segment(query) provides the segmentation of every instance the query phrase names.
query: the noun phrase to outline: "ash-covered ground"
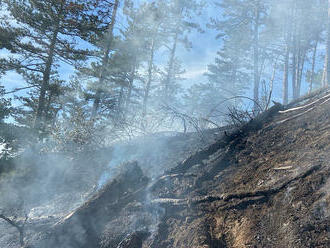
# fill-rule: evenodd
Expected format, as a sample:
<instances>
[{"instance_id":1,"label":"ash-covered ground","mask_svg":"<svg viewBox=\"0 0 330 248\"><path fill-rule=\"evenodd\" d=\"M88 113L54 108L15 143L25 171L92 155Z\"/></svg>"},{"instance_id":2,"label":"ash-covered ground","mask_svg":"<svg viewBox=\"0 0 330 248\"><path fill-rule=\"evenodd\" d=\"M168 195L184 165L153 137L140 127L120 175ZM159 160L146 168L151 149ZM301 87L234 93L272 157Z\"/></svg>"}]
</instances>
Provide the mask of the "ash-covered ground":
<instances>
[{"instance_id":1,"label":"ash-covered ground","mask_svg":"<svg viewBox=\"0 0 330 248\"><path fill-rule=\"evenodd\" d=\"M143 173L151 180L156 178L166 170L174 166L192 153L209 145L221 135L222 131L215 129L201 133L176 133L172 132L162 133L136 138L129 141L118 142L109 147L92 154L77 154L74 159L66 154L46 153L41 156L30 150L26 151L15 160L16 171L1 175L0 183L1 187L0 200L0 209L7 216L22 225L26 214L28 218L25 225L25 240L29 243L37 233L44 231L78 208L95 195L108 183L112 181L125 171L125 163L136 161ZM0 224L0 247L19 247L19 233L16 228L1 219Z\"/></svg>"}]
</instances>

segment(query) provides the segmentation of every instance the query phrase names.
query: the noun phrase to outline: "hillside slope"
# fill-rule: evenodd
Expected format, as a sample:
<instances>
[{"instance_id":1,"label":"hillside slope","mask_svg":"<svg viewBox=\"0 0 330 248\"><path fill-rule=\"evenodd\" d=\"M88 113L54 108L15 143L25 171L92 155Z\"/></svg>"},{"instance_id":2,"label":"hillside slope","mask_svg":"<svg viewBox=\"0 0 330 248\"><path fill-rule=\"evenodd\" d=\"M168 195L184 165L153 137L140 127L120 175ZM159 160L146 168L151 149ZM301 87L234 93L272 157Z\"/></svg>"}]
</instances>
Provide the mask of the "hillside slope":
<instances>
[{"instance_id":1,"label":"hillside slope","mask_svg":"<svg viewBox=\"0 0 330 248\"><path fill-rule=\"evenodd\" d=\"M38 247L89 248L93 247L112 248L169 248L174 247L178 248L267 247L330 247L330 105L330 91L324 91L285 107L277 105L244 126L224 136L208 147L195 153L157 179L151 181L143 175L143 171L136 162L128 163L120 176L113 180L82 206L36 235L29 242L30 247Z\"/></svg>"},{"instance_id":2,"label":"hillside slope","mask_svg":"<svg viewBox=\"0 0 330 248\"><path fill-rule=\"evenodd\" d=\"M191 164L182 171L180 167L173 171L184 174L174 175L166 182L173 189L166 192L162 190L156 192L162 197L182 199L187 199L181 204L187 204L185 208L180 209L175 207L168 211L161 223L162 231L153 247L330 247L330 163L330 97L329 92L322 92L314 97L301 101L297 104L272 115L272 119L261 118L262 123L257 130L238 132L231 137L227 137L228 143L209 153L207 158ZM197 172L193 179L187 180L186 176ZM187 190L187 184L192 186Z\"/></svg>"}]
</instances>

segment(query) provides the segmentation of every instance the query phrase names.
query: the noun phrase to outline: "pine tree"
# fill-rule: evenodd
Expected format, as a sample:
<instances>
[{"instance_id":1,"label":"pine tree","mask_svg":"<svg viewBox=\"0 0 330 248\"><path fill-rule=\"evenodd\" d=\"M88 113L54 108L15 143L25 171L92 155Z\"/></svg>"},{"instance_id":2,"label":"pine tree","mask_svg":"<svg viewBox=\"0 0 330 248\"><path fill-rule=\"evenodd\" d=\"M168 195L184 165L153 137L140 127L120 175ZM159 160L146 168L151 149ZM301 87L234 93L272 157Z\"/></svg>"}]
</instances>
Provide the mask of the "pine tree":
<instances>
[{"instance_id":1,"label":"pine tree","mask_svg":"<svg viewBox=\"0 0 330 248\"><path fill-rule=\"evenodd\" d=\"M21 32L19 32L19 29L13 27L9 29L6 27L9 23L9 21L7 17L2 15L2 17L0 14L0 50L5 49L12 53L15 53L17 49L17 44L19 39L22 39ZM0 76L10 69L8 58L0 58Z\"/></svg>"},{"instance_id":2,"label":"pine tree","mask_svg":"<svg viewBox=\"0 0 330 248\"><path fill-rule=\"evenodd\" d=\"M0 124L3 123L5 118L8 117L11 112L12 108L11 107L11 101L10 99L6 99L4 95L5 94L5 90L3 86L0 85Z\"/></svg>"},{"instance_id":3,"label":"pine tree","mask_svg":"<svg viewBox=\"0 0 330 248\"><path fill-rule=\"evenodd\" d=\"M65 84L63 80L53 79L50 84L49 84L45 101L45 110L43 118L43 132L48 133L51 129L57 118L59 111L63 110L63 106L66 102L63 102L64 97L68 88ZM38 106L38 100L39 92L37 89L33 89L23 96L16 97L17 100L21 102L21 106L17 107L13 115L17 123L26 127L33 128L35 120L35 114L37 110Z\"/></svg>"},{"instance_id":4,"label":"pine tree","mask_svg":"<svg viewBox=\"0 0 330 248\"><path fill-rule=\"evenodd\" d=\"M15 70L24 76L28 83L37 86L38 92L37 108L35 110L34 128L38 129L42 129L43 123L47 113L47 96L50 92L49 87L57 74L57 68L60 62L75 66L81 61L86 59L90 52L88 49L79 49L78 37L91 42L95 33L105 29L107 22L109 22L107 15L113 4L107 1L90 0L86 1L80 0L73 1L63 0L48 0L44 1L36 0L21 1L15 0L5 0L8 9L17 22L21 24L19 30L24 38L19 43L16 51L20 56L19 58L15 57L10 60L10 68ZM103 10L104 3L108 3L108 8ZM8 25L7 30L12 29Z\"/></svg>"},{"instance_id":5,"label":"pine tree","mask_svg":"<svg viewBox=\"0 0 330 248\"><path fill-rule=\"evenodd\" d=\"M262 29L266 22L268 6L268 1L252 0L245 0L241 1L235 0L225 0L220 3L216 3L217 6L222 9L222 18L212 19L210 26L216 29L219 33L218 38L225 38L228 43L233 37L240 36L247 46L245 46L250 53L250 55L244 59L252 61L253 66L252 70L253 76L254 108L254 110L258 111L259 93L259 88L261 68L260 53L260 34Z\"/></svg>"},{"instance_id":6,"label":"pine tree","mask_svg":"<svg viewBox=\"0 0 330 248\"><path fill-rule=\"evenodd\" d=\"M105 61L104 47L100 46L100 51L103 57L99 62L93 62L89 67L81 68L80 73L91 77L86 93L90 99L94 100L92 117L97 116L101 118L105 117L113 119L114 115L127 111L130 104L134 86L133 86L137 70L142 60L146 59L146 50L144 46L145 35L141 27L144 16L139 15L138 11L130 1L126 1L123 10L126 18L127 26L123 28L119 28L119 34L115 36L112 35L111 42L106 39L104 43L109 47L107 54L106 66ZM100 81L100 72L103 67L102 80ZM98 100L95 99L96 95ZM98 106L96 111L96 106Z\"/></svg>"},{"instance_id":7,"label":"pine tree","mask_svg":"<svg viewBox=\"0 0 330 248\"><path fill-rule=\"evenodd\" d=\"M126 1L125 4L124 13L128 24L126 29L121 31L123 38L119 45L119 52L123 58L128 61L124 64L126 65L124 71L128 72L127 73L127 91L124 95L124 108L126 112L131 110L131 103L135 101L136 102L133 98L137 94L135 85L134 84L136 80L140 77L138 71L142 63L147 60L148 56L147 57L148 50L146 44L147 39L145 36L144 27L141 23L143 22L143 17L138 9L136 9L131 1Z\"/></svg>"},{"instance_id":8,"label":"pine tree","mask_svg":"<svg viewBox=\"0 0 330 248\"><path fill-rule=\"evenodd\" d=\"M18 37L18 33L16 33L14 29L10 30L0 27L0 49L4 49L4 48L12 52L15 52L15 47L14 42L17 38ZM2 22L3 20L0 19Z\"/></svg>"},{"instance_id":9,"label":"pine tree","mask_svg":"<svg viewBox=\"0 0 330 248\"><path fill-rule=\"evenodd\" d=\"M113 11L111 15L111 22L109 23L104 37L97 37L103 39L103 43L101 40L101 47L102 60L99 66L99 70L98 81L96 90L93 103L92 116L92 118L96 118L95 117L99 108L100 102L101 100L102 88L104 88L104 81L106 77L106 71L109 65L110 52L111 52L112 47L114 39L114 28L116 20L118 7L119 7L119 0L115 0ZM100 42L100 40L97 41Z\"/></svg>"},{"instance_id":10,"label":"pine tree","mask_svg":"<svg viewBox=\"0 0 330 248\"><path fill-rule=\"evenodd\" d=\"M269 14L270 23L267 23L266 30L272 35L274 44L277 44L277 49L278 53L283 59L283 103L287 105L289 98L289 77L291 77L291 82L293 95L292 98L296 98L299 97L302 86L303 78L309 54L311 57L311 65L313 73L315 72L316 66L316 57L324 28L323 22L324 22L324 1L298 1L294 0L286 1L282 0L271 3L271 10ZM313 75L307 79L313 81ZM310 86L314 83L310 82Z\"/></svg>"},{"instance_id":11,"label":"pine tree","mask_svg":"<svg viewBox=\"0 0 330 248\"><path fill-rule=\"evenodd\" d=\"M201 34L203 31L198 23L193 22L193 18L197 16L199 12L204 8L204 4L199 1L173 0L166 4L167 14L166 18L168 23L168 30L166 31L171 39L169 45L164 46L169 50L169 57L162 81L163 87L163 101L167 104L175 99L175 93L179 87L176 83L177 79L179 79L181 74L185 71L181 69L180 61L176 57L177 50L180 43L187 49L191 49L191 43L187 36L193 29L198 30Z\"/></svg>"}]
</instances>

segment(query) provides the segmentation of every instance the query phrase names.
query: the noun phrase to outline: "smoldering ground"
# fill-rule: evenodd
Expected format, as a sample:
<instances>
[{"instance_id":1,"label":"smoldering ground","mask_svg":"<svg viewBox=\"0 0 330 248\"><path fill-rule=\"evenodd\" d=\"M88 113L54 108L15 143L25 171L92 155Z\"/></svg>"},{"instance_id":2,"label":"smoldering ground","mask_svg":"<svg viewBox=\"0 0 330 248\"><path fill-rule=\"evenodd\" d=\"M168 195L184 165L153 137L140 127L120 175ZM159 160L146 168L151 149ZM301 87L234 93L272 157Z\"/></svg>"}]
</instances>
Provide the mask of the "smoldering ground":
<instances>
[{"instance_id":1,"label":"smoldering ground","mask_svg":"<svg viewBox=\"0 0 330 248\"><path fill-rule=\"evenodd\" d=\"M126 172L125 164L130 161L136 161L143 174L151 181L158 176L192 152L197 150L214 140L214 134L207 134L207 143L196 133L183 134L177 133L162 133L139 138L129 141L117 142L114 146L91 152L86 151L75 156L64 153L40 153L40 148L27 149L16 158L16 172L11 175L6 174L1 176L1 183L2 187L0 204L4 214L12 218L16 215L19 223L23 221L25 214L29 218L26 227L26 241L34 240L36 232L41 232L44 227L48 228L65 216L79 207L85 202L96 194L98 190L102 190L109 182L118 180L121 174ZM128 207L127 224L126 234L143 227L147 227L152 234L157 228L158 221L163 212L162 208L151 206L149 192L145 192L143 197ZM0 243L10 248L10 243L14 244L18 242L17 236L18 232L6 222L1 222L1 228L4 232ZM142 200L145 207L137 212L131 210L140 208L139 204ZM84 232L82 227L77 224L77 230ZM109 229L117 225L109 222ZM11 228L9 232L4 231L6 227Z\"/></svg>"}]
</instances>

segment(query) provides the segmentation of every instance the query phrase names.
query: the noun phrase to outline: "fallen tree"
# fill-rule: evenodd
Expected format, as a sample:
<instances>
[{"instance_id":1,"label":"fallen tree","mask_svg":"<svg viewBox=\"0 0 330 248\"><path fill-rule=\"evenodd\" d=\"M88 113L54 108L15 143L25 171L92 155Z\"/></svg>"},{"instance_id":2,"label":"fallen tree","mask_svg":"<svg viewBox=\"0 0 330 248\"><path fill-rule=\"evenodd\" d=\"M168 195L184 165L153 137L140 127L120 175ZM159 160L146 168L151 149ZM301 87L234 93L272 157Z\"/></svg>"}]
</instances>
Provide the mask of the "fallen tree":
<instances>
[{"instance_id":1,"label":"fallen tree","mask_svg":"<svg viewBox=\"0 0 330 248\"><path fill-rule=\"evenodd\" d=\"M33 247L39 248L50 247L55 247L60 243L62 247L79 248L83 248L98 247L100 242L100 237L106 226L110 221L119 216L125 206L136 199L143 200L145 196L145 191L141 190L146 187L148 180L143 174L142 170L137 164L137 162L131 162L123 166L123 172L108 184L104 186L102 190L83 205L69 214L36 239L33 243Z\"/></svg>"}]
</instances>

